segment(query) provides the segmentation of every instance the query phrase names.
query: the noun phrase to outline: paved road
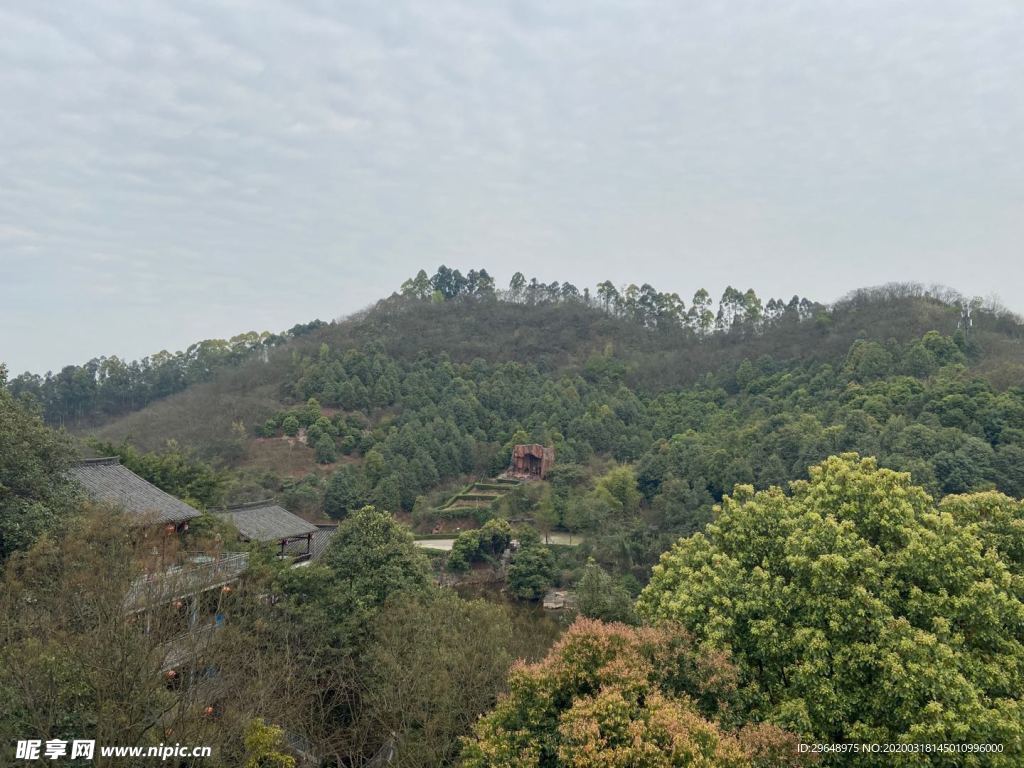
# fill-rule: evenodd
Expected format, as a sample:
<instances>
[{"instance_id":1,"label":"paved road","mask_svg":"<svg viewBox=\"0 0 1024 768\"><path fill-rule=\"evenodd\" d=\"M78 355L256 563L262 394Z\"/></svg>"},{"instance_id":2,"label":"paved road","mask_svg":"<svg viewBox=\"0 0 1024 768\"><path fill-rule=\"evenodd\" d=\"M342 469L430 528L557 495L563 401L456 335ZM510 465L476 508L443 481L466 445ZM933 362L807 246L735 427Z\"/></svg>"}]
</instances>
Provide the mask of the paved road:
<instances>
[{"instance_id":1,"label":"paved road","mask_svg":"<svg viewBox=\"0 0 1024 768\"><path fill-rule=\"evenodd\" d=\"M450 539L419 539L415 541L415 545L420 547L446 551L450 551L456 539L452 538Z\"/></svg>"},{"instance_id":2,"label":"paved road","mask_svg":"<svg viewBox=\"0 0 1024 768\"><path fill-rule=\"evenodd\" d=\"M443 551L450 551L455 540L454 538L446 538L442 539L417 539L415 542L416 546ZM548 543L556 545L566 545L575 546L579 544L581 540L581 536L575 535L571 536L565 533L553 533L548 535Z\"/></svg>"}]
</instances>

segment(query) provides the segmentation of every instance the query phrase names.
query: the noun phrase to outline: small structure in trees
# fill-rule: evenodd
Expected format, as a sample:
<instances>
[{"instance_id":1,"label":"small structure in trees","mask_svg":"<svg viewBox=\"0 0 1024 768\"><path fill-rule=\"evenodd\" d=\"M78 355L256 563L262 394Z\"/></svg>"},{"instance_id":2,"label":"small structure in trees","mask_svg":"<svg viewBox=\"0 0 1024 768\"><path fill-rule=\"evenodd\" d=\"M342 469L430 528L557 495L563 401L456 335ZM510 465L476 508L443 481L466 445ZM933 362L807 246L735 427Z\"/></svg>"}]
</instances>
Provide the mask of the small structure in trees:
<instances>
[{"instance_id":1,"label":"small structure in trees","mask_svg":"<svg viewBox=\"0 0 1024 768\"><path fill-rule=\"evenodd\" d=\"M520 444L513 446L511 465L507 476L528 480L543 480L555 462L555 449L538 444Z\"/></svg>"},{"instance_id":2,"label":"small structure in trees","mask_svg":"<svg viewBox=\"0 0 1024 768\"><path fill-rule=\"evenodd\" d=\"M297 560L309 560L313 553L313 538L320 536L322 530L269 500L233 506L216 513L216 516L233 524L238 529L241 540L277 544L279 548L278 556L292 555Z\"/></svg>"},{"instance_id":3,"label":"small structure in trees","mask_svg":"<svg viewBox=\"0 0 1024 768\"><path fill-rule=\"evenodd\" d=\"M296 565L302 565L317 560L323 555L338 529L338 523L322 524L316 524L318 531L312 534L308 544L309 554L308 558L303 558L303 548L307 545L303 539L294 540L285 547L285 554L297 557Z\"/></svg>"}]
</instances>

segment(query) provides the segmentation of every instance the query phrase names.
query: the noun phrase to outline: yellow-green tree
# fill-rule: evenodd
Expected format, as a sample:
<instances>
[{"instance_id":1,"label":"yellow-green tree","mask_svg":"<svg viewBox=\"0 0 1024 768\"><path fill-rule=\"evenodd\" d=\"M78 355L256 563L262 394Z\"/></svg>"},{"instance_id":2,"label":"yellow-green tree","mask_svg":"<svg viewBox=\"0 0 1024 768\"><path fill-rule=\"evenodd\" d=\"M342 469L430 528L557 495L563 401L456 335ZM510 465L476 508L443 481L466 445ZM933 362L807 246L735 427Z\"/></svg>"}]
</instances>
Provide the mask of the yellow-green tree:
<instances>
[{"instance_id":1,"label":"yellow-green tree","mask_svg":"<svg viewBox=\"0 0 1024 768\"><path fill-rule=\"evenodd\" d=\"M707 645L730 650L741 669L748 711L803 734L808 740L832 742L1001 743L1002 755L957 755L957 765L1020 765L1024 751L1024 611L1021 580L999 552L1017 551L1007 533L1015 530L1007 504L987 494L938 505L905 474L878 468L875 461L849 454L830 458L810 470L810 481L792 482L790 495L775 487L756 493L750 486L738 486L732 496L726 496L705 532L683 540L663 556L637 606L644 619L679 621ZM952 764L947 755L895 755L891 764ZM876 765L877 757L845 758L844 764Z\"/></svg>"},{"instance_id":2,"label":"yellow-green tree","mask_svg":"<svg viewBox=\"0 0 1024 768\"><path fill-rule=\"evenodd\" d=\"M692 644L686 634L670 627L638 629L579 618L543 661L533 665L517 664L510 674L508 694L474 727L474 736L463 743L462 768L603 768L608 765L641 768L671 768L694 765L709 768L799 765L795 737L771 725L749 725L733 730L714 721L725 712L735 684L735 670L722 653L704 654Z\"/></svg>"},{"instance_id":3,"label":"yellow-green tree","mask_svg":"<svg viewBox=\"0 0 1024 768\"><path fill-rule=\"evenodd\" d=\"M246 728L244 735L244 744L246 752L244 768L294 768L296 763L295 759L284 751L285 747L284 731L279 727L267 724L259 720L252 720Z\"/></svg>"}]
</instances>

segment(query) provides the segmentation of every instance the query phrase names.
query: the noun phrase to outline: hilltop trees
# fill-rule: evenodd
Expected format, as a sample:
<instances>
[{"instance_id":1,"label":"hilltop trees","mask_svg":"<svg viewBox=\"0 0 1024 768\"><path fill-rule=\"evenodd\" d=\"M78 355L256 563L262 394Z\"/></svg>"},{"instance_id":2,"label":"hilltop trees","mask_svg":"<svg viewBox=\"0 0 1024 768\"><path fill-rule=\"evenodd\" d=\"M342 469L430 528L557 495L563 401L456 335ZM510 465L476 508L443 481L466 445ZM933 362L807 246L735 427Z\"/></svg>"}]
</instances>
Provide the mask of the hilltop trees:
<instances>
[{"instance_id":1,"label":"hilltop trees","mask_svg":"<svg viewBox=\"0 0 1024 768\"><path fill-rule=\"evenodd\" d=\"M420 300L424 300L429 299L433 291L433 286L429 277L425 271L420 269L414 277L407 280L403 283L400 289L400 293L405 297Z\"/></svg>"},{"instance_id":2,"label":"hilltop trees","mask_svg":"<svg viewBox=\"0 0 1024 768\"><path fill-rule=\"evenodd\" d=\"M1017 552L1005 534L1019 526L1020 509L989 495L953 499L939 507L906 475L879 468L875 460L848 455L830 458L810 470L810 480L793 482L791 495L775 487L760 492L743 485L725 499L705 533L682 540L662 558L637 605L642 618L680 622L705 644L730 649L741 671L742 690L753 715L785 725L815 741L997 743L1005 746L1003 755L984 755L987 765L1017 765L1024 750L1024 728L1019 697L1024 687L1024 607L1015 575L1018 565L995 554ZM963 764L980 765L975 755Z\"/></svg>"},{"instance_id":3,"label":"hilltop trees","mask_svg":"<svg viewBox=\"0 0 1024 768\"><path fill-rule=\"evenodd\" d=\"M704 335L711 331L715 318L712 308L712 301L707 291L701 287L694 295L687 317L688 324L698 333Z\"/></svg>"},{"instance_id":4,"label":"hilltop trees","mask_svg":"<svg viewBox=\"0 0 1024 768\"><path fill-rule=\"evenodd\" d=\"M859 292L829 307L801 297L761 299L753 290L728 286L716 302L706 289L698 289L687 304L678 293L642 282L616 286L607 279L593 289L564 281L543 282L516 272L507 288L499 288L485 269L470 269L466 274L443 265L431 276L424 269L403 283L399 292L349 321L329 324L319 320L297 325L282 334L248 332L227 340L205 340L177 353L161 352L133 363L109 356L43 375L23 374L8 384L16 396L27 395L40 403L47 423L108 421L199 383L215 379L233 389L239 384L231 369L246 365L248 372L274 380L278 367L287 365L289 355L274 352L285 343L297 354L308 354L311 334L326 342L340 341L345 347L381 340L393 355L398 347L415 352L427 339L436 350L438 338L454 350L475 348L537 362L548 353L561 360L579 353L595 352L601 347L589 346L599 334L602 347L635 347L627 357L641 362L631 376L660 386L715 370L737 352L734 343L750 349L752 364L761 352L779 357L822 356L822 341L834 343L839 335L845 347L858 335L880 343L891 335L889 328L942 331L969 356L984 351L986 334L1013 335L1020 323L1002 309L966 300L949 291L927 290L919 286L889 286ZM394 399L395 379L385 375L369 384L349 381L340 385L333 401L350 410L385 407ZM952 362L923 345L907 362L907 375L922 376ZM263 392L246 400L246 412L230 413L230 420L245 419L247 429L270 408ZM1010 386L1020 379L1020 364L1008 358L986 374ZM201 429L208 442L215 424L227 432L224 409L219 409L218 418L205 418ZM510 304L528 304L532 318L545 328L523 331L523 314ZM456 319L442 329L408 328L417 320L433 324L442 316ZM602 322L600 311L622 322ZM180 406L180 402L163 411L164 418ZM483 340L498 338L494 346ZM830 333L841 325L843 333Z\"/></svg>"},{"instance_id":5,"label":"hilltop trees","mask_svg":"<svg viewBox=\"0 0 1024 768\"><path fill-rule=\"evenodd\" d=\"M489 299L495 297L495 287L494 280L485 269L478 270L472 269L464 276L459 270L442 265L432 277L428 277L424 270L420 270L416 276L405 281L400 288L400 293L404 297L421 301L431 299L441 301L448 301L456 299Z\"/></svg>"},{"instance_id":6,"label":"hilltop trees","mask_svg":"<svg viewBox=\"0 0 1024 768\"><path fill-rule=\"evenodd\" d=\"M514 273L506 290L497 291L493 278L484 270L471 270L465 275L442 264L431 277L423 269L400 286L400 296L407 300L440 302L494 299L529 305L584 303L616 317L628 319L646 328L688 330L701 336L712 332L759 332L766 325L789 319L804 320L824 307L796 297L788 303L772 298L765 304L751 288L743 292L728 285L723 293L715 313L710 295L704 288L696 291L689 310L677 292L661 292L648 283L626 285L620 290L609 280L598 283L592 296L589 288L580 289L572 283L555 281L546 284L534 278L528 280L521 271Z\"/></svg>"}]
</instances>

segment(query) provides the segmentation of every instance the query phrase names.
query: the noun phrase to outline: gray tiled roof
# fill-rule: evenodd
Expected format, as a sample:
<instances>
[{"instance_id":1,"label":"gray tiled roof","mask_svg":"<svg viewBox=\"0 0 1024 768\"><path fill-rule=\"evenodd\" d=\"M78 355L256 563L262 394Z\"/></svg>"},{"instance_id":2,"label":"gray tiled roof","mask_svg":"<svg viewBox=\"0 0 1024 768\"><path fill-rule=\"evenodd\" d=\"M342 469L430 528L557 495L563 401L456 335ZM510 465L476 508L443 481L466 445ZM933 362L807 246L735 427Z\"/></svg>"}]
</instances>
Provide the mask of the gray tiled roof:
<instances>
[{"instance_id":1,"label":"gray tiled roof","mask_svg":"<svg viewBox=\"0 0 1024 768\"><path fill-rule=\"evenodd\" d=\"M180 523L199 516L200 512L179 499L163 491L122 465L117 457L83 460L68 470L69 477L80 484L88 496L96 502L110 504L123 509L141 524L152 523Z\"/></svg>"},{"instance_id":2,"label":"gray tiled roof","mask_svg":"<svg viewBox=\"0 0 1024 768\"><path fill-rule=\"evenodd\" d=\"M264 542L276 541L318 532L317 526L310 523L268 500L229 508L214 514L233 523L245 540Z\"/></svg>"}]
</instances>

